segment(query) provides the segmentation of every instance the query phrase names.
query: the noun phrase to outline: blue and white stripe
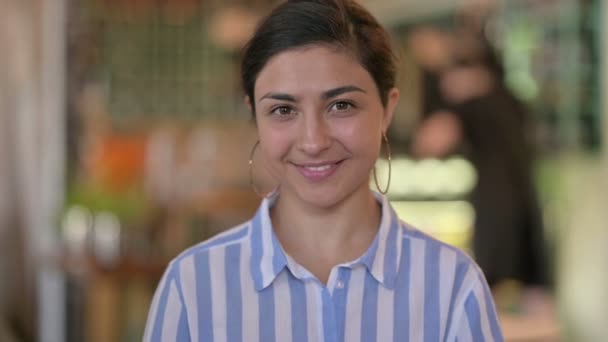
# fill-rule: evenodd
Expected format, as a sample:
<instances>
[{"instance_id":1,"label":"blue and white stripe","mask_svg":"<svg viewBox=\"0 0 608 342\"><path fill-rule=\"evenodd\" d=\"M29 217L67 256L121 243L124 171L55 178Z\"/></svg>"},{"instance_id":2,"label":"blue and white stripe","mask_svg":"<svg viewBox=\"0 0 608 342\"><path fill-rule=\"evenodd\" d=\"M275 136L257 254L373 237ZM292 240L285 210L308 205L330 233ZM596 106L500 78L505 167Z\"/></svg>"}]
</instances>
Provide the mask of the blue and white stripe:
<instances>
[{"instance_id":1,"label":"blue and white stripe","mask_svg":"<svg viewBox=\"0 0 608 342\"><path fill-rule=\"evenodd\" d=\"M187 250L171 262L162 279L152 301L143 341L294 342L447 341L503 341L491 296L484 278L478 267L463 253L420 232L400 221L385 197L375 194L382 207L382 220L377 236L365 254L357 260L333 267L327 285L322 283L284 252L272 230L269 212L277 197L265 199L252 220Z\"/></svg>"}]
</instances>

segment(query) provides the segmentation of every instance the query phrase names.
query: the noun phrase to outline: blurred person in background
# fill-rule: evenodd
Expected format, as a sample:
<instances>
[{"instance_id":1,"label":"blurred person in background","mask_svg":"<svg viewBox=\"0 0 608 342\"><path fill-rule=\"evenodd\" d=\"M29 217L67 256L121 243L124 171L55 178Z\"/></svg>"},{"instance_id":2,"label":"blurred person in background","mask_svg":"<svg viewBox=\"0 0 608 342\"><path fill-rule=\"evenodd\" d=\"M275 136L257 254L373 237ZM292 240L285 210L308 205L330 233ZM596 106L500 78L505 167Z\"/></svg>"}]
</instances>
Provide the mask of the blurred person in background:
<instances>
[{"instance_id":1,"label":"blurred person in background","mask_svg":"<svg viewBox=\"0 0 608 342\"><path fill-rule=\"evenodd\" d=\"M476 15L464 16L460 26L453 33L431 27L421 27L413 30L409 41L413 54L423 73L423 118L413 140L413 152L420 157L443 157L458 150L464 152L476 168L478 180L470 199L475 210L475 219L472 246L474 256L484 272L491 287L495 289L501 284L513 280L524 286L545 288L551 284L541 214L534 185L532 165L532 149L529 133L530 118L526 108L505 85L503 67L498 56L484 35L481 22Z\"/></svg>"}]
</instances>

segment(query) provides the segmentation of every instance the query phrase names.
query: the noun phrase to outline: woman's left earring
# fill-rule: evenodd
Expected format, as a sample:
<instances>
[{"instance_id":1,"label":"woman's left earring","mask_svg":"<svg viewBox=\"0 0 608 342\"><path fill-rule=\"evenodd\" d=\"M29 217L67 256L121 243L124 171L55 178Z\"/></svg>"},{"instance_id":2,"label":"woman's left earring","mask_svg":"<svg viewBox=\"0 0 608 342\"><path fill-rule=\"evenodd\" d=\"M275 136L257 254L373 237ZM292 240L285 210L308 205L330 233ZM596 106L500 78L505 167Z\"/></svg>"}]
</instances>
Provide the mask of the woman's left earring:
<instances>
[{"instance_id":1,"label":"woman's left earring","mask_svg":"<svg viewBox=\"0 0 608 342\"><path fill-rule=\"evenodd\" d=\"M382 189L381 191L379 184L376 172L376 168L374 165L373 172L373 176L376 187L380 193L384 195L388 192L390 186L391 180L391 151L389 142L385 132L382 135L386 145L387 158L388 166L388 178L386 186L383 191Z\"/></svg>"}]
</instances>

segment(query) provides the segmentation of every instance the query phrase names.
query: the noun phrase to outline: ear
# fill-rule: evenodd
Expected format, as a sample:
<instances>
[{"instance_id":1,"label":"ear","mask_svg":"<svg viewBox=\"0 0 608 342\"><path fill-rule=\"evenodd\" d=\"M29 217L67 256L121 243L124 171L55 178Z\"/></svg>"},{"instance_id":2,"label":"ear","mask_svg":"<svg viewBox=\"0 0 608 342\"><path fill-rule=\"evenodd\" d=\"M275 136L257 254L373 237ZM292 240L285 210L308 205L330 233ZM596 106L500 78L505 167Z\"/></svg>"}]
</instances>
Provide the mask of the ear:
<instances>
[{"instance_id":1,"label":"ear","mask_svg":"<svg viewBox=\"0 0 608 342\"><path fill-rule=\"evenodd\" d=\"M251 123L257 128L257 117L258 116L254 115L254 109L250 97L246 95L244 98L245 105L246 105L249 111L252 115Z\"/></svg>"},{"instance_id":2,"label":"ear","mask_svg":"<svg viewBox=\"0 0 608 342\"><path fill-rule=\"evenodd\" d=\"M400 93L398 89L394 86L389 92L386 105L384 111L383 121L382 125L383 133L386 133L392 121L395 109L400 97Z\"/></svg>"},{"instance_id":3,"label":"ear","mask_svg":"<svg viewBox=\"0 0 608 342\"><path fill-rule=\"evenodd\" d=\"M253 108L250 97L247 95L245 95L244 100L245 103L250 112L253 112Z\"/></svg>"}]
</instances>

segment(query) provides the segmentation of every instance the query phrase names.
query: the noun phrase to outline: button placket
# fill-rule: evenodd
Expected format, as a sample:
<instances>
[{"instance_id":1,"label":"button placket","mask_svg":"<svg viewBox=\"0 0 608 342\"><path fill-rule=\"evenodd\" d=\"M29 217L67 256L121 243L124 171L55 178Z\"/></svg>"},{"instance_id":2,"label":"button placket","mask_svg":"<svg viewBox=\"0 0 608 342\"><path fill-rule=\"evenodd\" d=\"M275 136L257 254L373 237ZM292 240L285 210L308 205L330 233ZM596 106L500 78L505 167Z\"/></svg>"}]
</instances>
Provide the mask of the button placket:
<instances>
[{"instance_id":1,"label":"button placket","mask_svg":"<svg viewBox=\"0 0 608 342\"><path fill-rule=\"evenodd\" d=\"M337 337L338 341L343 341L344 339L345 318L346 308L346 301L348 284L351 270L346 267L341 267L335 271L337 271L335 280L333 284L334 286L334 290L332 294L332 298L334 307L337 314L336 319L336 323Z\"/></svg>"}]
</instances>

